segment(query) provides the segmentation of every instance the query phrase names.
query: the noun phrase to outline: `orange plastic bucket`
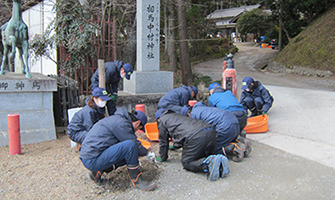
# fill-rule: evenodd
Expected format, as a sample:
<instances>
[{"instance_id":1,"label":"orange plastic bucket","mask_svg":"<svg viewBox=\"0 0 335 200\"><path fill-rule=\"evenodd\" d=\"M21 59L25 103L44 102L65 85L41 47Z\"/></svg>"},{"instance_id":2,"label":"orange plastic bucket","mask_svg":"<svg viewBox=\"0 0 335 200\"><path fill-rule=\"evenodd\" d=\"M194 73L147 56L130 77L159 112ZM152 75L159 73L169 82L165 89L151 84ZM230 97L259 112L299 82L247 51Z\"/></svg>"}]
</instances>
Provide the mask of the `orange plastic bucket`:
<instances>
[{"instance_id":1,"label":"orange plastic bucket","mask_svg":"<svg viewBox=\"0 0 335 200\"><path fill-rule=\"evenodd\" d=\"M159 131L157 127L157 122L152 122L154 123L147 123L145 126L145 133L147 137L150 141L158 141L159 135Z\"/></svg>"},{"instance_id":2,"label":"orange plastic bucket","mask_svg":"<svg viewBox=\"0 0 335 200\"><path fill-rule=\"evenodd\" d=\"M265 114L264 116L260 115L259 116L251 117L247 119L247 124L245 128L243 129L247 132L245 133L263 133L268 131L268 115Z\"/></svg>"},{"instance_id":3,"label":"orange plastic bucket","mask_svg":"<svg viewBox=\"0 0 335 200\"><path fill-rule=\"evenodd\" d=\"M151 147L151 143L149 142L138 138L137 140L141 142L142 146L143 146L147 149L149 149Z\"/></svg>"}]
</instances>

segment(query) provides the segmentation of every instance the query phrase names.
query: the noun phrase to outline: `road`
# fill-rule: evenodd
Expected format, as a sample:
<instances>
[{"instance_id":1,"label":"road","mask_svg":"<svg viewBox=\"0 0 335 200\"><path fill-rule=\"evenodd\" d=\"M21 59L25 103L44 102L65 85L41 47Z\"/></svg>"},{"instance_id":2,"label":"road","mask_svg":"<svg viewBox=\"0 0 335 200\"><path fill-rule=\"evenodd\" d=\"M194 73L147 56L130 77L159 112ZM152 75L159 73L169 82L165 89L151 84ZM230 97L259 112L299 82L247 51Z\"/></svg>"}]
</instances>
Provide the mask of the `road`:
<instances>
[{"instance_id":1,"label":"road","mask_svg":"<svg viewBox=\"0 0 335 200\"><path fill-rule=\"evenodd\" d=\"M238 94L242 93L240 89L242 78L248 75L260 81L269 89L275 100L273 106L269 112L269 129L266 133L256 134L248 134L247 138L251 139L253 148L251 155L238 163L229 161L231 172L227 177L214 182L206 181L206 174L189 172L182 169L179 152L172 153L168 161L159 166L162 170L158 190L144 194L134 190L129 191L126 198L147 199L253 199L335 199L335 171L334 152L335 148L334 133L335 127L331 120L335 117L334 106L335 95L333 91L334 85L334 78L301 77L296 75L278 74L258 69L267 64L268 60L277 54L276 50L254 47L249 44L238 44L240 51L233 57L238 76ZM223 58L200 63L193 68L195 72L210 76L214 81L221 79Z\"/></svg>"}]
</instances>

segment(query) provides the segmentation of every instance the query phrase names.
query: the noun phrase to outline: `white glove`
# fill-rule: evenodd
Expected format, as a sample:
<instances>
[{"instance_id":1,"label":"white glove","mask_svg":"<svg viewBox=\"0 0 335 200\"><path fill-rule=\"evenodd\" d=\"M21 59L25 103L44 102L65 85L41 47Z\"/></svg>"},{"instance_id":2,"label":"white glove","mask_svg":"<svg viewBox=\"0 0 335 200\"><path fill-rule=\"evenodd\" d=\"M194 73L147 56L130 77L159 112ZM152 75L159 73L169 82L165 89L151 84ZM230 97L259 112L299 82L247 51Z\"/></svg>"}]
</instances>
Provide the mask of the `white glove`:
<instances>
[{"instance_id":1,"label":"white glove","mask_svg":"<svg viewBox=\"0 0 335 200\"><path fill-rule=\"evenodd\" d=\"M149 151L146 157L147 157L147 159L151 161L155 161L155 153L150 151Z\"/></svg>"}]
</instances>

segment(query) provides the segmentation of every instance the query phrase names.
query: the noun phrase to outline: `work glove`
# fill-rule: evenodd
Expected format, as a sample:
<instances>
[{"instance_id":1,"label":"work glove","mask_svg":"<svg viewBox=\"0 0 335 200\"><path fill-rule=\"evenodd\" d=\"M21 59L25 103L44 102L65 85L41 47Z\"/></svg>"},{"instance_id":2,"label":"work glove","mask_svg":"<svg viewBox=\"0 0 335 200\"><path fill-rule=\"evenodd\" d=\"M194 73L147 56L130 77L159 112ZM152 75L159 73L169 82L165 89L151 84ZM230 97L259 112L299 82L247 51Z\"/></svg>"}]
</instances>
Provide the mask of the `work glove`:
<instances>
[{"instance_id":1,"label":"work glove","mask_svg":"<svg viewBox=\"0 0 335 200\"><path fill-rule=\"evenodd\" d=\"M162 162L164 161L160 158L162 157L156 157L156 160L160 162Z\"/></svg>"},{"instance_id":2,"label":"work glove","mask_svg":"<svg viewBox=\"0 0 335 200\"><path fill-rule=\"evenodd\" d=\"M169 145L169 149L171 150L175 150L174 146L173 145Z\"/></svg>"},{"instance_id":3,"label":"work glove","mask_svg":"<svg viewBox=\"0 0 335 200\"><path fill-rule=\"evenodd\" d=\"M149 151L146 157L147 157L147 159L153 162L155 161L155 153L150 151Z\"/></svg>"},{"instance_id":4,"label":"work glove","mask_svg":"<svg viewBox=\"0 0 335 200\"><path fill-rule=\"evenodd\" d=\"M264 110L262 113L262 115L263 117L266 113Z\"/></svg>"},{"instance_id":5,"label":"work glove","mask_svg":"<svg viewBox=\"0 0 335 200\"><path fill-rule=\"evenodd\" d=\"M110 94L109 97L110 97L112 101L116 101L118 97L117 93L113 93L115 94Z\"/></svg>"}]
</instances>

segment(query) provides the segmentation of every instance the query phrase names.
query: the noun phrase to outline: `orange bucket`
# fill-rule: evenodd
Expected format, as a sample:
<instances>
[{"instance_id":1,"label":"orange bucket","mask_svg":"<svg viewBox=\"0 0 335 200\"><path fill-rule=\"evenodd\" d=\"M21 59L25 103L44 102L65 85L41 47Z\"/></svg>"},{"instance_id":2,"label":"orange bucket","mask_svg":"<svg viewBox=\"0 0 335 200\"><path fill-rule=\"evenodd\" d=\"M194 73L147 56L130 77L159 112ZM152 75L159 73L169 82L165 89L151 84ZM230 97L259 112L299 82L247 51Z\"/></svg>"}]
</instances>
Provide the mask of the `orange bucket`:
<instances>
[{"instance_id":1,"label":"orange bucket","mask_svg":"<svg viewBox=\"0 0 335 200\"><path fill-rule=\"evenodd\" d=\"M268 115L265 114L264 116L260 115L259 116L251 117L247 119L247 124L245 128L243 129L247 132L245 133L263 133L268 131Z\"/></svg>"},{"instance_id":2,"label":"orange bucket","mask_svg":"<svg viewBox=\"0 0 335 200\"><path fill-rule=\"evenodd\" d=\"M154 123L147 123L145 126L145 133L149 140L152 141L159 141L159 131L157 127L157 122L152 122Z\"/></svg>"},{"instance_id":3,"label":"orange bucket","mask_svg":"<svg viewBox=\"0 0 335 200\"><path fill-rule=\"evenodd\" d=\"M149 142L138 138L137 140L141 142L142 146L143 146L147 149L149 149L151 147L151 143Z\"/></svg>"},{"instance_id":4,"label":"orange bucket","mask_svg":"<svg viewBox=\"0 0 335 200\"><path fill-rule=\"evenodd\" d=\"M261 46L263 48L267 48L268 45L266 43L262 43Z\"/></svg>"}]
</instances>

